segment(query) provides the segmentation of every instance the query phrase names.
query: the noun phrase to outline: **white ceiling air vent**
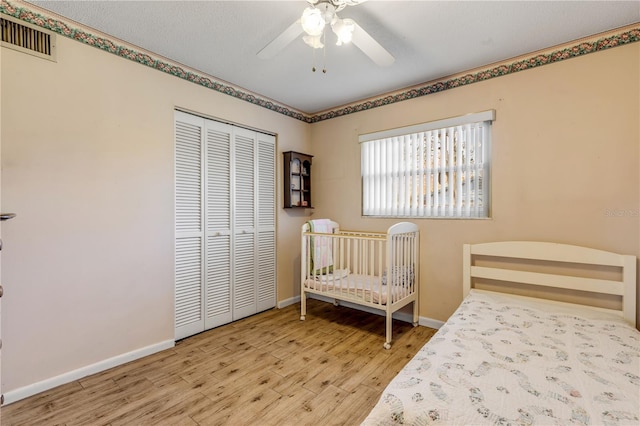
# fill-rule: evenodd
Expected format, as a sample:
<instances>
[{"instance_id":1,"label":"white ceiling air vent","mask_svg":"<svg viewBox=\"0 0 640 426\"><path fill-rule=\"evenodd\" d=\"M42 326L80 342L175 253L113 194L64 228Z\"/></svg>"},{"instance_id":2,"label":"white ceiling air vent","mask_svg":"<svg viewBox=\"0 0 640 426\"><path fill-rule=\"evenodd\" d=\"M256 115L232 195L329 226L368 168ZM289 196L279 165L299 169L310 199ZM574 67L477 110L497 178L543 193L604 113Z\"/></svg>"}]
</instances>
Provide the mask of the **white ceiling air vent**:
<instances>
[{"instance_id":1,"label":"white ceiling air vent","mask_svg":"<svg viewBox=\"0 0 640 426\"><path fill-rule=\"evenodd\" d=\"M1 39L1 46L13 49L52 61L56 61L56 53L55 40L56 34L52 32L22 21L7 15L1 14L0 17Z\"/></svg>"}]
</instances>

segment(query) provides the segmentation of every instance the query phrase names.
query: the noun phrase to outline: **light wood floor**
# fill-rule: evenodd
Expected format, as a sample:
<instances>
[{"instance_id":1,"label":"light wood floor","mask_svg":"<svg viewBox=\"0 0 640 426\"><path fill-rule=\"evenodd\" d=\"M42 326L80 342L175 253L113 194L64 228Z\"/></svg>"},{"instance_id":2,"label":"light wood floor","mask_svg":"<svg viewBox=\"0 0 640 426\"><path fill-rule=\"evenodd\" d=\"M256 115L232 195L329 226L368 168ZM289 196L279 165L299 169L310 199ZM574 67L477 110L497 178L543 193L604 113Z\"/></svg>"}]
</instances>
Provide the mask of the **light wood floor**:
<instances>
[{"instance_id":1,"label":"light wood floor","mask_svg":"<svg viewBox=\"0 0 640 426\"><path fill-rule=\"evenodd\" d=\"M377 401L386 385L418 350L431 338L435 330L394 320L393 347L384 351L384 317L309 299L307 321L299 321L299 304L279 310L275 309L200 334L181 341L173 348L68 384L3 407L0 421L2 425L126 425L149 424L172 425L358 425Z\"/></svg>"}]
</instances>

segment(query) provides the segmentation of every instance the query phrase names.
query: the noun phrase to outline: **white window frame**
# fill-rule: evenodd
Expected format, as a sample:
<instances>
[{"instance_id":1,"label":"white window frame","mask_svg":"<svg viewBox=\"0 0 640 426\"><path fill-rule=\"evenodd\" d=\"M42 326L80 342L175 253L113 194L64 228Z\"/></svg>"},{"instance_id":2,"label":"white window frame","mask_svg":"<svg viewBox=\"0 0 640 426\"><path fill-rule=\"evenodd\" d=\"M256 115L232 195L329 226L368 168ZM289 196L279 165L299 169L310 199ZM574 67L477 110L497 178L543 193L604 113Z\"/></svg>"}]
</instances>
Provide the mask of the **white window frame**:
<instances>
[{"instance_id":1,"label":"white window frame","mask_svg":"<svg viewBox=\"0 0 640 426\"><path fill-rule=\"evenodd\" d=\"M362 215L370 217L472 219L490 218L491 125L495 118L495 109L481 112L384 131L360 135L362 190Z\"/></svg>"}]
</instances>

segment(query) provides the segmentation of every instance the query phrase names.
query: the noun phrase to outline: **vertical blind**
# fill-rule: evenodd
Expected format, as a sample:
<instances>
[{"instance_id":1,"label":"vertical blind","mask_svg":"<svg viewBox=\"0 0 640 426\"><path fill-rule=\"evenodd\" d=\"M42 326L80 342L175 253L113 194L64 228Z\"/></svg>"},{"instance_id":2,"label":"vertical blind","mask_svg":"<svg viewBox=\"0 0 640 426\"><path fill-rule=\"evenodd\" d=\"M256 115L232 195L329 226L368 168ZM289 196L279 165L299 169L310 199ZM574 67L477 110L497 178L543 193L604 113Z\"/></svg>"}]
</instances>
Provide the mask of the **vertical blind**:
<instances>
[{"instance_id":1,"label":"vertical blind","mask_svg":"<svg viewBox=\"0 0 640 426\"><path fill-rule=\"evenodd\" d=\"M490 127L496 112L492 110L428 123L360 136L361 148L362 196L363 216L404 217L489 218Z\"/></svg>"}]
</instances>

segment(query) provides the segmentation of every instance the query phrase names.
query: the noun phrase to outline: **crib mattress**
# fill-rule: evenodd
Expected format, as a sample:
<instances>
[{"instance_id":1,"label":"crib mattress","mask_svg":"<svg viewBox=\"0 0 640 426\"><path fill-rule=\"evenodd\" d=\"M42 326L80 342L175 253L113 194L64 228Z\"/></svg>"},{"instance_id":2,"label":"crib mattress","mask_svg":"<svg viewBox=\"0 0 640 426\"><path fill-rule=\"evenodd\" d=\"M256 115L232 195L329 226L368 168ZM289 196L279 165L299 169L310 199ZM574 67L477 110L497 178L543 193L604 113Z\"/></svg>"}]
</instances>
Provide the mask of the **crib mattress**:
<instances>
[{"instance_id":1,"label":"crib mattress","mask_svg":"<svg viewBox=\"0 0 640 426\"><path fill-rule=\"evenodd\" d=\"M450 319L401 371L386 388L380 400L366 419L363 425L420 424L464 425L497 424L521 424L638 425L640 412L640 333L616 316L588 309L560 307L542 302L531 302L505 295L472 291Z\"/></svg>"},{"instance_id":2,"label":"crib mattress","mask_svg":"<svg viewBox=\"0 0 640 426\"><path fill-rule=\"evenodd\" d=\"M328 275L318 275L307 279L304 284L307 289L311 289L332 296L337 295L376 304L386 305L388 294L387 285L382 285L380 277L375 275L349 274L342 274L337 270L334 274ZM397 301L411 294L406 286L394 285L391 289L391 293L392 301Z\"/></svg>"}]
</instances>

